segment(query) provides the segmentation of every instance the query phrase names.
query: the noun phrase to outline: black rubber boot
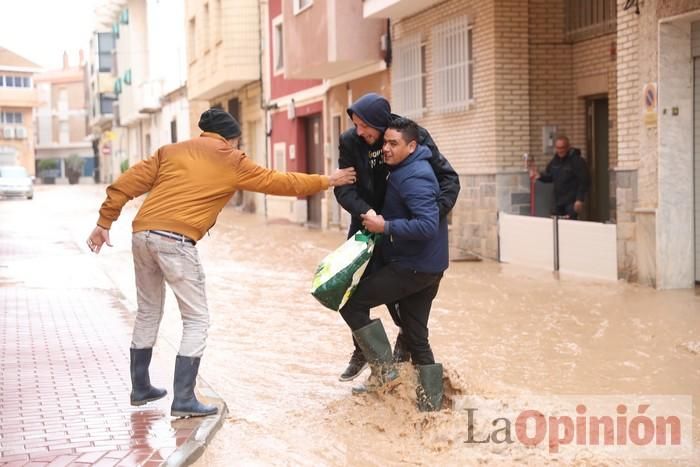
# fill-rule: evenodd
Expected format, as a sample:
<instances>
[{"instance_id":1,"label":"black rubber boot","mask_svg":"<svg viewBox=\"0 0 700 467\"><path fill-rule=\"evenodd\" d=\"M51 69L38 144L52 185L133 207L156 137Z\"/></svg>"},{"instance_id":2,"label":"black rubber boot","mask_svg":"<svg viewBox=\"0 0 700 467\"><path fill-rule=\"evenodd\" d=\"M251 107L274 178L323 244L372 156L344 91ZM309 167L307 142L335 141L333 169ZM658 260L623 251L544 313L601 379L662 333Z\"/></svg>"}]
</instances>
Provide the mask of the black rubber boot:
<instances>
[{"instance_id":1,"label":"black rubber boot","mask_svg":"<svg viewBox=\"0 0 700 467\"><path fill-rule=\"evenodd\" d=\"M167 393L166 389L155 388L150 384L149 367L152 355L152 348L144 349L130 349L130 371L132 386L132 390L130 396L131 405L138 406L163 398Z\"/></svg>"},{"instance_id":2,"label":"black rubber boot","mask_svg":"<svg viewBox=\"0 0 700 467\"><path fill-rule=\"evenodd\" d=\"M367 361L361 349L356 347L349 361L348 365L342 374L340 375L339 380L344 382L353 380L368 366Z\"/></svg>"},{"instance_id":3,"label":"black rubber boot","mask_svg":"<svg viewBox=\"0 0 700 467\"><path fill-rule=\"evenodd\" d=\"M407 362L411 360L411 356L409 348L404 336L400 331L397 336L396 341L394 346L393 355L394 362L399 363Z\"/></svg>"},{"instance_id":4,"label":"black rubber boot","mask_svg":"<svg viewBox=\"0 0 700 467\"><path fill-rule=\"evenodd\" d=\"M175 417L185 417L204 416L216 414L218 410L217 406L202 404L196 398L194 392L200 361L200 357L188 357L177 355L174 376L174 399L171 408L171 415Z\"/></svg>"},{"instance_id":5,"label":"black rubber boot","mask_svg":"<svg viewBox=\"0 0 700 467\"><path fill-rule=\"evenodd\" d=\"M353 388L353 393L358 394L377 391L392 381L398 378L398 372L393 363L393 359L391 347L386 333L380 320L376 319L369 324L353 332L353 335L364 354L369 364L371 370L371 374L366 383L358 387Z\"/></svg>"},{"instance_id":6,"label":"black rubber boot","mask_svg":"<svg viewBox=\"0 0 700 467\"><path fill-rule=\"evenodd\" d=\"M442 409L443 391L443 383L442 379L443 373L443 366L439 363L425 365L418 365L419 386L416 388L417 400L417 406L420 411L438 411Z\"/></svg>"}]
</instances>

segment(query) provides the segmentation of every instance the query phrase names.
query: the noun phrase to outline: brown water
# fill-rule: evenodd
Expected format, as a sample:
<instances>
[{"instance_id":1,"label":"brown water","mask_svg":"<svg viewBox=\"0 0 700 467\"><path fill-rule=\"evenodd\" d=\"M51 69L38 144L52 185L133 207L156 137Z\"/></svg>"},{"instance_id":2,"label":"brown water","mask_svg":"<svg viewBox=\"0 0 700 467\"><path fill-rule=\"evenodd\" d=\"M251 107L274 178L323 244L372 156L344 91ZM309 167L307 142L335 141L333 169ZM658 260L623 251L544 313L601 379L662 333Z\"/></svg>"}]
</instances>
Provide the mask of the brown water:
<instances>
[{"instance_id":1,"label":"brown water","mask_svg":"<svg viewBox=\"0 0 700 467\"><path fill-rule=\"evenodd\" d=\"M560 460L545 451L490 446L478 454L467 440L468 414L458 409L423 415L415 409L415 375L409 366L402 369L402 383L391 393L359 397L350 395L351 384L336 380L352 350L349 330L338 314L325 309L308 294L312 275L319 260L344 240L344 232L321 232L283 224L269 224L257 217L225 209L213 230L198 246L205 266L212 325L200 373L228 403L230 415L197 466L262 465L682 465L700 465L700 451L695 447L692 457L675 462L613 457L582 449L575 457ZM596 282L486 261L452 263L444 278L432 310L430 322L431 342L437 360L444 363L449 382L460 395L484 397L504 406L510 396L672 394L700 397L700 296L696 290L659 291L631 284ZM130 219L135 213L135 206L126 209L112 231L115 248L103 251L98 258L132 306L135 299L129 240ZM76 241L83 241L93 224L102 195L95 188L83 188L69 217ZM161 336L177 345L181 326L174 299L169 295ZM383 320L392 343L397 331L383 308L372 313ZM694 446L700 442L699 410L694 408Z\"/></svg>"}]
</instances>

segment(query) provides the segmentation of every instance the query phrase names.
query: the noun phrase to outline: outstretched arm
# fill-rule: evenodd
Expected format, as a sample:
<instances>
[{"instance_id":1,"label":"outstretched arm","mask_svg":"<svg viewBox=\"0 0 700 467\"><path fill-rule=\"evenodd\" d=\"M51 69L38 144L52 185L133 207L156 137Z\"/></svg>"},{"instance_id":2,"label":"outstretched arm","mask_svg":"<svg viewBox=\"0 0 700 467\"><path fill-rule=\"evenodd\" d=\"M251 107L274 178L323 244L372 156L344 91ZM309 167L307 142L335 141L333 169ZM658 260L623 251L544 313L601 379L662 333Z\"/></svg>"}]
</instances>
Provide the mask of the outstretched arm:
<instances>
[{"instance_id":1,"label":"outstretched arm","mask_svg":"<svg viewBox=\"0 0 700 467\"><path fill-rule=\"evenodd\" d=\"M245 154L241 154L238 160L237 167L238 178L236 184L239 189L275 195L290 196L308 196L326 189L330 186L340 186L355 182L355 168L340 169L330 176L315 174L309 174L294 172L280 172L259 166L249 159Z\"/></svg>"},{"instance_id":2,"label":"outstretched arm","mask_svg":"<svg viewBox=\"0 0 700 467\"><path fill-rule=\"evenodd\" d=\"M547 165L544 171L539 173L536 179L542 182L546 183L550 183L553 181L553 177L551 171L551 167L552 161L550 161Z\"/></svg>"}]
</instances>

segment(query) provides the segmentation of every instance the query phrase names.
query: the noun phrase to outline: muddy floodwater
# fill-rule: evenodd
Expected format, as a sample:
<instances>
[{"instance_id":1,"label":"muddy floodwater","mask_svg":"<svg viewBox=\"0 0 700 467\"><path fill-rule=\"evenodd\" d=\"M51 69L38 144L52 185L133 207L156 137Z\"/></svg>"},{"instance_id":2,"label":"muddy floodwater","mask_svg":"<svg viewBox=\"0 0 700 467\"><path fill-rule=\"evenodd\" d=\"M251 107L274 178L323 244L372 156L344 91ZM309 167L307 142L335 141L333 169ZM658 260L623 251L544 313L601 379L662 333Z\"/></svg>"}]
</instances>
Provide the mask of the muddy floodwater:
<instances>
[{"instance_id":1,"label":"muddy floodwater","mask_svg":"<svg viewBox=\"0 0 700 467\"><path fill-rule=\"evenodd\" d=\"M415 408L415 374L409 365L402 368L401 384L389 393L367 396L351 396L351 384L337 381L352 351L350 331L337 313L324 309L309 293L312 274L319 261L345 239L343 231L324 232L273 222L226 207L212 231L198 246L205 267L212 322L200 374L228 403L229 416L197 464L201 466L262 465L347 465L370 466L405 465L700 465L700 428L697 402L700 398L700 293L696 290L662 291L623 282L600 282L492 262L453 262L444 277L430 316L430 339L436 359L445 365L449 407L439 413L419 413ZM517 443L470 443L469 414L476 418L471 439L485 439L490 423L513 397L538 398L617 396L623 404L637 395L693 397L691 448L686 456L673 460L645 459L628 453L615 455L583 447L563 459L543 448L527 449ZM99 260L125 296L128 307L134 308L135 295L130 250L130 220L137 210L134 203L113 228L114 248L101 252ZM92 188L84 192L69 227L77 239L85 237L93 225L101 198L100 189ZM178 344L181 325L174 298L169 294L160 338ZM377 307L372 314L382 319L392 342L397 332L385 310ZM468 412L464 406L478 407L482 401L491 401L490 410ZM639 413L636 405L629 404L629 420Z\"/></svg>"}]
</instances>

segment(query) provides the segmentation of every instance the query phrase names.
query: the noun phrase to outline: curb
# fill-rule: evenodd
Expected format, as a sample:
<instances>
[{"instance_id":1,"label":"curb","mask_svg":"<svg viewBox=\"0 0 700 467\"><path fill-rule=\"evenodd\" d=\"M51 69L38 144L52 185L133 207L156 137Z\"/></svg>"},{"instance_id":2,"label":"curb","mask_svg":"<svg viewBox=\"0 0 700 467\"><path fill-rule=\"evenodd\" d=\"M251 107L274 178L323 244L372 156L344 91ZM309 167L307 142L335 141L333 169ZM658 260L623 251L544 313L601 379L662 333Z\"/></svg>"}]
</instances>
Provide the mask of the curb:
<instances>
[{"instance_id":1,"label":"curb","mask_svg":"<svg viewBox=\"0 0 700 467\"><path fill-rule=\"evenodd\" d=\"M210 387L197 391L220 408L215 416L205 417L195 434L184 444L175 450L167 459L163 465L170 467L177 467L189 465L193 463L200 457L215 434L222 425L225 417L228 413L228 409L226 403Z\"/></svg>"}]
</instances>

